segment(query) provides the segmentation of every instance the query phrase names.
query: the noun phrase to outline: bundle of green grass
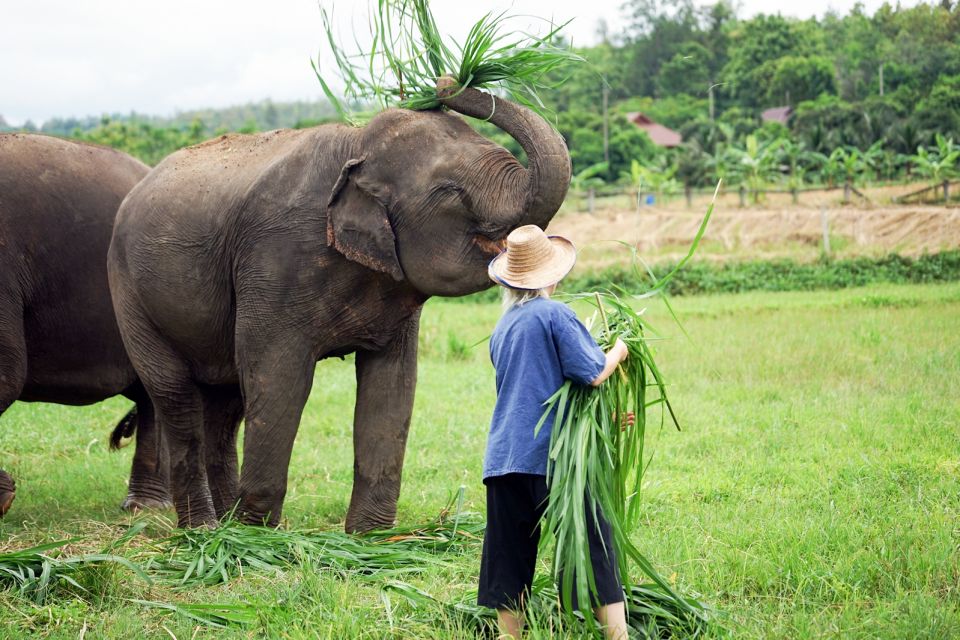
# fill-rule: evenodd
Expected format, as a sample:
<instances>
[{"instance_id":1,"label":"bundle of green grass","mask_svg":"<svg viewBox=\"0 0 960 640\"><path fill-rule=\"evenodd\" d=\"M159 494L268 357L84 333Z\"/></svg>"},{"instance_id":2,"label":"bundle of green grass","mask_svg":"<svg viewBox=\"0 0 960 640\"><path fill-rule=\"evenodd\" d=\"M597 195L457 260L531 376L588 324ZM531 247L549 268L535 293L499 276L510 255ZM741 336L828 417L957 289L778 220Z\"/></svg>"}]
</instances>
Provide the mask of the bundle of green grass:
<instances>
[{"instance_id":1,"label":"bundle of green grass","mask_svg":"<svg viewBox=\"0 0 960 640\"><path fill-rule=\"evenodd\" d=\"M462 43L449 39L449 45L438 29L427 0L379 0L370 18L372 42L368 48L356 44L356 51L349 55L337 41L329 14L324 10L322 16L330 52L334 62L333 72L343 84L342 95L350 100L365 104L373 101L384 107L396 106L416 110L440 108L436 85L440 77L451 76L459 87L507 91L511 98L543 115L545 108L537 92L553 87L559 81L550 73L584 60L570 49L555 45L558 35L565 24L550 27L543 36L533 36L505 28L514 18L505 13L484 15L471 29ZM352 119L321 72L319 60L311 63L325 94L344 119Z\"/></svg>"},{"instance_id":2,"label":"bundle of green grass","mask_svg":"<svg viewBox=\"0 0 960 640\"><path fill-rule=\"evenodd\" d=\"M668 420L679 430L679 422L668 397L665 380L655 360L651 343L656 334L630 302L663 295L667 283L692 257L705 231L715 204L710 204L687 255L665 276L658 280L648 268L645 274L638 268L639 258L633 253L634 278L653 283L643 295L628 295L621 288L566 296L571 302L581 300L596 307L588 327L604 352L611 349L618 338L626 344L629 356L612 376L597 389L567 382L548 400L537 431L555 410L555 421L551 433L548 466L549 502L542 521L541 553L554 545L553 574L564 578L558 586L560 602L570 611L575 593L580 604L595 601L596 590L585 528L602 514L610 524L622 581L627 588L627 606L631 613L631 627L638 620L657 622L656 629L666 628L695 635L705 629L710 611L694 598L682 596L661 576L633 542L641 514L640 492L645 469L644 448L647 426L658 416L661 428ZM631 587L631 565L635 565L652 583ZM627 425L626 415L634 414L634 425Z\"/></svg>"}]
</instances>

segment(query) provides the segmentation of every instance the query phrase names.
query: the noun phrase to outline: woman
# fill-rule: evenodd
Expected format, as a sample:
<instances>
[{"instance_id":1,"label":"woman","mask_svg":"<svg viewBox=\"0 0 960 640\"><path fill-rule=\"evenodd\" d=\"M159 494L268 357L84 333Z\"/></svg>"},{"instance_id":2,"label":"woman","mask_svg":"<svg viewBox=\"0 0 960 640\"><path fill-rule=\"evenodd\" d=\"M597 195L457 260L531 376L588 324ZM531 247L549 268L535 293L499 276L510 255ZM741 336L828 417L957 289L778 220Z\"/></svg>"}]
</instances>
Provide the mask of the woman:
<instances>
[{"instance_id":1,"label":"woman","mask_svg":"<svg viewBox=\"0 0 960 640\"><path fill-rule=\"evenodd\" d=\"M547 237L540 228L530 224L516 229L507 237L507 249L489 264L489 276L503 287L504 312L490 339L491 358L496 371L497 400L493 414L484 463L483 478L487 493L487 526L483 546L477 603L497 610L501 636L520 638L523 605L532 583L540 533L539 524L549 494L546 479L549 440L555 417L549 416L535 438L533 433L542 415L545 401L568 379L578 384L601 385L627 356L627 347L619 339L605 355L570 308L549 299L559 281L572 269L577 255L571 242L558 236ZM601 517L600 527L588 526L588 537L597 592L595 613L608 638L627 639L623 594L609 526Z\"/></svg>"}]
</instances>

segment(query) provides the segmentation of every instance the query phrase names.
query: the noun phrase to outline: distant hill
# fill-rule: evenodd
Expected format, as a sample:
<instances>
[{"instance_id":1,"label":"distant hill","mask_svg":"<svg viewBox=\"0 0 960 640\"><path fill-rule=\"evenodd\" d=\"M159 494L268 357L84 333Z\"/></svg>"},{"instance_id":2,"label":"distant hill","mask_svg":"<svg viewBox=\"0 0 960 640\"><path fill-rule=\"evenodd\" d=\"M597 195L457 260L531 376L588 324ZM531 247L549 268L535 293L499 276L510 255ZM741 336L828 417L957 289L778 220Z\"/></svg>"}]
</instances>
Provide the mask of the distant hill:
<instances>
[{"instance_id":1,"label":"distant hill","mask_svg":"<svg viewBox=\"0 0 960 640\"><path fill-rule=\"evenodd\" d=\"M132 112L128 114L117 113L83 117L53 118L45 122L39 128L29 125L15 130L34 130L53 135L68 136L93 130L110 122L148 124L156 128L169 128L184 129L195 126L198 120L205 132L211 135L218 131L265 130L308 126L337 119L337 115L332 105L325 101L274 102L269 100L218 109L211 108L178 112L173 117L163 117ZM13 130L0 115L0 130Z\"/></svg>"}]
</instances>

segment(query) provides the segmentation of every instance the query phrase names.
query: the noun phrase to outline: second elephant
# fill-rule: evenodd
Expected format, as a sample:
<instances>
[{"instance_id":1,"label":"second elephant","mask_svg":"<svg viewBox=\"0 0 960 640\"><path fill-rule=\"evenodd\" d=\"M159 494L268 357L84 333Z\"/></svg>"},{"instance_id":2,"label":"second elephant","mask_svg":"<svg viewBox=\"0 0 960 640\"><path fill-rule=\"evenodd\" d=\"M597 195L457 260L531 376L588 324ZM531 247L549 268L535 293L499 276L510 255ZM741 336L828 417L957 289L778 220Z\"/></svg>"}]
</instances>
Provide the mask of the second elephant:
<instances>
[{"instance_id":1,"label":"second elephant","mask_svg":"<svg viewBox=\"0 0 960 640\"><path fill-rule=\"evenodd\" d=\"M79 405L91 404L121 393L138 404L114 432L115 441L136 428L138 434L125 509L169 506L166 465L150 401L126 355L113 312L107 281L106 258L115 216L122 199L150 168L132 157L113 149L40 135L0 134L0 416L16 400ZM13 479L0 472L0 516L11 506L15 493Z\"/></svg>"}]
</instances>

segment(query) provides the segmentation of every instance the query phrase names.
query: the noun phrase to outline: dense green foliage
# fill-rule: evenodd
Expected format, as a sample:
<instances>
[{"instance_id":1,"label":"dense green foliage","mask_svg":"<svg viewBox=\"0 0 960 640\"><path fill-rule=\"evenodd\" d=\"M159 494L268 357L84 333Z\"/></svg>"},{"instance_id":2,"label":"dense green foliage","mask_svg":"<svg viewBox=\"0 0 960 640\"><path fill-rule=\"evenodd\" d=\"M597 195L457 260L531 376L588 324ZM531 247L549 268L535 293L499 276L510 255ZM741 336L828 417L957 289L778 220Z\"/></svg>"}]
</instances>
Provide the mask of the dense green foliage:
<instances>
[{"instance_id":1,"label":"dense green foliage","mask_svg":"<svg viewBox=\"0 0 960 640\"><path fill-rule=\"evenodd\" d=\"M948 2L910 7L884 5L871 16L858 4L846 15L831 13L820 19L803 20L763 15L741 20L726 1L701 7L688 0L630 0L624 7L633 20L621 33L607 33L602 45L578 50L592 64L575 72L551 99L559 114L558 125L573 152L575 173L599 161L610 160L604 179L614 181L630 171L630 163L621 161L622 155L650 163L650 156L617 153L621 142L610 135L608 158L581 153L582 140L597 128L582 124L602 115L605 77L612 123L637 110L684 135L684 146L671 152L654 147L655 152L668 157L660 163L678 168L677 181L691 185L713 185L719 177L731 186L742 184L751 189L778 182L791 189L810 182L832 185L853 178L892 179L911 174L918 147L935 148L935 135L960 140L960 9ZM786 126L761 121L762 110L785 105L794 108ZM851 170L839 180L829 156L839 148L852 161ZM746 166L751 136L756 142L756 157L765 157L769 166L761 175Z\"/></svg>"},{"instance_id":2,"label":"dense green foliage","mask_svg":"<svg viewBox=\"0 0 960 640\"><path fill-rule=\"evenodd\" d=\"M913 258L892 254L880 258L860 257L841 259L828 259L807 263L786 259L719 262L693 261L677 271L665 285L665 291L671 295L734 293L753 291L808 291L822 289L838 289L884 283L898 284L952 282L960 281L960 251L952 250ZM648 290L650 283L637 282L635 271L623 265L569 276L562 283L563 291L588 291L618 286L630 293L638 294ZM462 299L466 301L494 301L500 296L499 289L494 288ZM650 267L658 279L673 271L675 263L661 263Z\"/></svg>"},{"instance_id":3,"label":"dense green foliage","mask_svg":"<svg viewBox=\"0 0 960 640\"><path fill-rule=\"evenodd\" d=\"M926 283L956 281L960 280L960 251L948 251L912 259L894 254L879 258L864 257L808 263L801 263L789 260L731 262L716 264L705 262L692 262L676 273L666 285L667 292L673 295L686 295L704 293L734 293L757 290L770 291L793 291L823 289L836 289L880 283ZM635 276L626 269L609 269L585 276L575 282L563 284L567 290L584 290L617 284L629 290L636 290ZM657 277L669 272L672 264L656 265L653 270Z\"/></svg>"}]
</instances>

